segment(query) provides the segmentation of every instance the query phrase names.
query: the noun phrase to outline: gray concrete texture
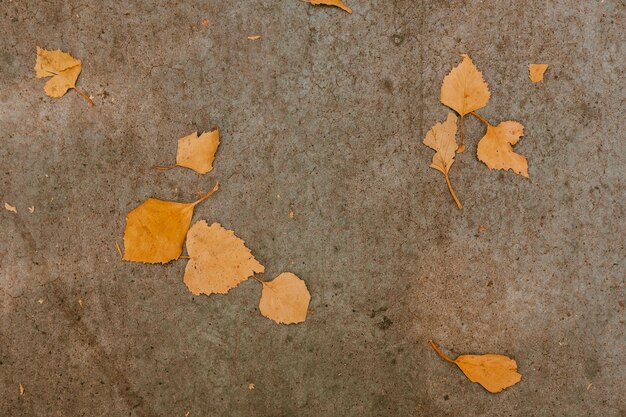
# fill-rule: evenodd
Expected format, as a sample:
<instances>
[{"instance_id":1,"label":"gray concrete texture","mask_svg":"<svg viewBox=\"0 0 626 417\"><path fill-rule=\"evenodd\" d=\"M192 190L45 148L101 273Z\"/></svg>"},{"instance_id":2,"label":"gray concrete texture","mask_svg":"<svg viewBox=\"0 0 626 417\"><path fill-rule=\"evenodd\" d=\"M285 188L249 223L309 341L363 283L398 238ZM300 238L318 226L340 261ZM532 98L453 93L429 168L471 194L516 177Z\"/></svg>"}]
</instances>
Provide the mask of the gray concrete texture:
<instances>
[{"instance_id":1,"label":"gray concrete texture","mask_svg":"<svg viewBox=\"0 0 626 417\"><path fill-rule=\"evenodd\" d=\"M314 7L297 0L201 1L1 1L0 37L0 200L18 207L17 214L0 209L0 416L21 416L317 416L365 417L376 416L626 416L625 249L624 20L623 1L346 1L354 10L352 16L331 7ZM219 180L222 190L196 210L194 220L218 221L241 236L266 268L263 280L289 270L305 279L313 297L306 323L281 327L258 313L259 285L250 279L226 296L193 296L182 282L185 260L160 266L121 262L113 244L122 241L126 213L149 197L193 202L198 191L207 191ZM421 143L428 129L448 114L438 99L442 79L460 60L460 53L469 53L488 81L493 97L480 113L494 123L510 119L523 122L526 134L515 149L529 158L530 182L509 172L490 171L474 157L483 126L473 118L466 121L468 147L450 173L465 209L456 210L440 173L428 167L433 152ZM500 353L516 358L523 380L497 396L488 393L434 353L427 340L434 339L447 354ZM69 51L85 63L78 84L94 97L95 109L72 90L62 99L47 98L33 72L36 46ZM219 125L223 137L213 172L204 177L184 168L158 173L152 165L173 163L177 137ZM550 63L545 82L535 85L528 80L528 63Z\"/></svg>"}]
</instances>

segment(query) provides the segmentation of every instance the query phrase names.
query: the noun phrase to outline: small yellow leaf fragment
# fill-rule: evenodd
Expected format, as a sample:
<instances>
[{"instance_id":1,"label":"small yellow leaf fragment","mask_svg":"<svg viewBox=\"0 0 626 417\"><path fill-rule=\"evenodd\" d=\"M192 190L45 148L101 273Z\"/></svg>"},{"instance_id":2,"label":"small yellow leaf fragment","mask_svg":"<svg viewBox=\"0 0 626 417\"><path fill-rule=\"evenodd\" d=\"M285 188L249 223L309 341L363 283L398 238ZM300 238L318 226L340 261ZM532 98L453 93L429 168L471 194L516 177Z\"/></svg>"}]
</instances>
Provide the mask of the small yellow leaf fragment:
<instances>
[{"instance_id":1,"label":"small yellow leaf fragment","mask_svg":"<svg viewBox=\"0 0 626 417\"><path fill-rule=\"evenodd\" d=\"M22 383L19 383L19 390L20 396L23 396L25 392L25 389Z\"/></svg>"},{"instance_id":2,"label":"small yellow leaf fragment","mask_svg":"<svg viewBox=\"0 0 626 417\"><path fill-rule=\"evenodd\" d=\"M437 152L433 157L430 167L439 171L443 174L451 194L459 209L463 208L455 193L449 178L449 171L454 161L455 154L458 147L456 140L457 118L453 113L449 113L446 121L436 124L428 131L423 143Z\"/></svg>"},{"instance_id":3,"label":"small yellow leaf fragment","mask_svg":"<svg viewBox=\"0 0 626 417\"><path fill-rule=\"evenodd\" d=\"M448 357L440 351L434 342L430 341L431 345L436 352L445 360L456 364L466 376L469 379L473 382L478 383L491 393L497 393L515 384L521 380L521 375L517 371L517 366L516 361L506 356L495 354L473 355L462 355L453 360Z\"/></svg>"},{"instance_id":4,"label":"small yellow leaf fragment","mask_svg":"<svg viewBox=\"0 0 626 417\"><path fill-rule=\"evenodd\" d=\"M487 229L484 225L480 225L478 231L480 232L478 233L483 233L487 231Z\"/></svg>"},{"instance_id":5,"label":"small yellow leaf fragment","mask_svg":"<svg viewBox=\"0 0 626 417\"><path fill-rule=\"evenodd\" d=\"M549 65L547 64L529 64L529 76L530 80L534 83L542 82L543 80L545 71L548 69Z\"/></svg>"},{"instance_id":6,"label":"small yellow leaf fragment","mask_svg":"<svg viewBox=\"0 0 626 417\"><path fill-rule=\"evenodd\" d=\"M249 383L248 385L248 389L250 390L254 390L255 388L255 384L253 383Z\"/></svg>"},{"instance_id":7,"label":"small yellow leaf fragment","mask_svg":"<svg viewBox=\"0 0 626 417\"><path fill-rule=\"evenodd\" d=\"M185 269L184 282L188 288L194 295L205 294L225 294L230 290L256 273L264 273L264 266L259 263L245 245L244 241L235 235L233 231L226 229L216 222L209 226L206 221L197 221L188 231L186 244L190 259Z\"/></svg>"},{"instance_id":8,"label":"small yellow leaf fragment","mask_svg":"<svg viewBox=\"0 0 626 417\"><path fill-rule=\"evenodd\" d=\"M209 25L209 20L207 19L203 19L201 22L202 25L206 27Z\"/></svg>"},{"instance_id":9,"label":"small yellow leaf fragment","mask_svg":"<svg viewBox=\"0 0 626 417\"><path fill-rule=\"evenodd\" d=\"M189 228L195 206L208 198L218 190L219 183L212 190L194 203L181 203L150 198L136 208L129 212L126 218L126 226L124 234L124 260L129 261L149 263L166 263L179 257L182 251L183 244Z\"/></svg>"},{"instance_id":10,"label":"small yellow leaf fragment","mask_svg":"<svg viewBox=\"0 0 626 417\"><path fill-rule=\"evenodd\" d=\"M44 300L45 299L42 298L38 299L38 303L41 304L45 303L44 302Z\"/></svg>"},{"instance_id":11,"label":"small yellow leaf fragment","mask_svg":"<svg viewBox=\"0 0 626 417\"><path fill-rule=\"evenodd\" d=\"M293 210L292 209L289 213L289 217L292 219L296 218L295 217L295 214Z\"/></svg>"},{"instance_id":12,"label":"small yellow leaf fragment","mask_svg":"<svg viewBox=\"0 0 626 417\"><path fill-rule=\"evenodd\" d=\"M313 5L323 5L334 6L339 8L351 14L352 12L353 11L340 0L309 0L308 2Z\"/></svg>"},{"instance_id":13,"label":"small yellow leaf fragment","mask_svg":"<svg viewBox=\"0 0 626 417\"><path fill-rule=\"evenodd\" d=\"M5 202L4 207L6 210L15 213L17 213L17 211L16 207L9 204Z\"/></svg>"},{"instance_id":14,"label":"small yellow leaf fragment","mask_svg":"<svg viewBox=\"0 0 626 417\"><path fill-rule=\"evenodd\" d=\"M462 54L463 61L448 74L444 79L442 84L440 100L445 105L456 111L462 118L467 114L483 107L488 103L490 96L489 88L482 75L468 55Z\"/></svg>"},{"instance_id":15,"label":"small yellow leaf fragment","mask_svg":"<svg viewBox=\"0 0 626 417\"><path fill-rule=\"evenodd\" d=\"M307 316L307 312L311 297L304 281L291 272L283 272L273 280L268 282L262 282L262 295L259 304L259 309L262 315L278 323L285 324L294 324L304 322Z\"/></svg>"},{"instance_id":16,"label":"small yellow leaf fragment","mask_svg":"<svg viewBox=\"0 0 626 417\"><path fill-rule=\"evenodd\" d=\"M74 89L82 96L93 106L94 104L90 97L83 91L76 87L76 82L82 69L82 65L81 61L71 56L69 53L58 50L52 51L37 47L37 58L35 68L35 73L37 78L44 78L51 77L44 86L44 90L47 95L54 98L59 98L66 94L69 89Z\"/></svg>"},{"instance_id":17,"label":"small yellow leaf fragment","mask_svg":"<svg viewBox=\"0 0 626 417\"><path fill-rule=\"evenodd\" d=\"M30 213L34 213L35 209L35 207L33 206L29 207L28 208L28 209Z\"/></svg>"},{"instance_id":18,"label":"small yellow leaf fragment","mask_svg":"<svg viewBox=\"0 0 626 417\"><path fill-rule=\"evenodd\" d=\"M85 306L84 305L84 303L82 299L79 299L78 302L81 307Z\"/></svg>"},{"instance_id":19,"label":"small yellow leaf fragment","mask_svg":"<svg viewBox=\"0 0 626 417\"><path fill-rule=\"evenodd\" d=\"M261 39L261 36L259 35L252 35L247 37L248 40L255 41Z\"/></svg>"},{"instance_id":20,"label":"small yellow leaf fragment","mask_svg":"<svg viewBox=\"0 0 626 417\"><path fill-rule=\"evenodd\" d=\"M524 127L521 123L513 121L504 121L497 126L487 125L487 130L485 135L479 142L477 148L477 155L478 159L486 164L488 168L493 169L510 170L528 179L528 163L526 158L522 155L513 152L512 145L515 145L524 134Z\"/></svg>"}]
</instances>

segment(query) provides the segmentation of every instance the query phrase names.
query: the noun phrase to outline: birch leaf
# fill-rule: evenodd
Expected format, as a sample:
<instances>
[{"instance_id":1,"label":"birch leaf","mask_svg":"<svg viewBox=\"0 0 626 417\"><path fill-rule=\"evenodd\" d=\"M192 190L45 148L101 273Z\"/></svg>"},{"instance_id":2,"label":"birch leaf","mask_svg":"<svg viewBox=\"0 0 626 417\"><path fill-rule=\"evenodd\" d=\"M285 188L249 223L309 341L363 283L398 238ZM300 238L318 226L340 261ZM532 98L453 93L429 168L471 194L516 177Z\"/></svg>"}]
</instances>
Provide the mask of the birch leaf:
<instances>
[{"instance_id":1,"label":"birch leaf","mask_svg":"<svg viewBox=\"0 0 626 417\"><path fill-rule=\"evenodd\" d=\"M149 263L166 263L179 257L182 251L184 240L190 225L195 206L205 200L218 190L219 184L216 184L212 191L193 203L181 203L150 198L136 208L129 212L126 218L126 227L124 235L124 260L129 261Z\"/></svg>"},{"instance_id":2,"label":"birch leaf","mask_svg":"<svg viewBox=\"0 0 626 417\"><path fill-rule=\"evenodd\" d=\"M273 280L268 282L262 282L263 287L262 294L259 304L259 309L262 315L278 323L287 324L294 324L304 322L307 316L307 312L311 297L304 281L291 272L283 272Z\"/></svg>"},{"instance_id":3,"label":"birch leaf","mask_svg":"<svg viewBox=\"0 0 626 417\"><path fill-rule=\"evenodd\" d=\"M453 360L442 353L434 343L430 341L433 348L442 358L448 362L455 363L472 382L478 383L491 393L497 393L517 383L521 380L521 375L517 371L517 366L516 361L506 356L495 354L473 355L462 355Z\"/></svg>"},{"instance_id":4,"label":"birch leaf","mask_svg":"<svg viewBox=\"0 0 626 417\"><path fill-rule=\"evenodd\" d=\"M313 5L323 5L334 6L339 8L351 14L352 12L353 11L340 0L309 0L308 2Z\"/></svg>"},{"instance_id":5,"label":"birch leaf","mask_svg":"<svg viewBox=\"0 0 626 417\"><path fill-rule=\"evenodd\" d=\"M167 170L177 166L189 168L200 174L205 174L209 172L213 169L213 164L219 144L219 129L214 129L213 131L205 132L200 135L196 132L190 134L179 139L177 147L176 165L165 167L157 167L158 169Z\"/></svg>"},{"instance_id":6,"label":"birch leaf","mask_svg":"<svg viewBox=\"0 0 626 417\"><path fill-rule=\"evenodd\" d=\"M443 104L456 111L462 118L467 114L483 107L488 103L490 96L490 92L481 72L477 68L469 56L463 53L463 61L456 67L444 78L442 86L440 99Z\"/></svg>"},{"instance_id":7,"label":"birch leaf","mask_svg":"<svg viewBox=\"0 0 626 417\"><path fill-rule=\"evenodd\" d=\"M549 65L547 64L529 64L529 76L530 80L534 83L542 82L543 80L545 71L548 69Z\"/></svg>"},{"instance_id":8,"label":"birch leaf","mask_svg":"<svg viewBox=\"0 0 626 417\"><path fill-rule=\"evenodd\" d=\"M205 294L225 294L231 289L237 286L255 273L264 273L264 266L259 263L245 245L244 241L236 236L233 231L225 229L219 223L214 223L210 226L204 221L198 221L190 229L187 236L187 249L190 259L185 269L184 282L188 288L194 295Z\"/></svg>"},{"instance_id":9,"label":"birch leaf","mask_svg":"<svg viewBox=\"0 0 626 417\"><path fill-rule=\"evenodd\" d=\"M439 171L443 174L451 194L459 209L463 208L454 191L449 178L449 171L454 161L455 154L458 147L456 140L457 118L453 113L449 113L445 122L435 124L428 132L423 143L437 152L433 157L430 167Z\"/></svg>"},{"instance_id":10,"label":"birch leaf","mask_svg":"<svg viewBox=\"0 0 626 417\"><path fill-rule=\"evenodd\" d=\"M520 123L513 121L504 121L495 127L487 123L487 130L485 135L479 142L477 148L477 153L478 159L485 163L491 169L501 169L505 170L509 169L526 178L529 178L528 171L528 163L526 158L522 155L513 152L512 145L515 145L524 134L523 132L524 126Z\"/></svg>"},{"instance_id":11,"label":"birch leaf","mask_svg":"<svg viewBox=\"0 0 626 417\"><path fill-rule=\"evenodd\" d=\"M44 78L51 77L44 86L44 90L47 95L54 98L59 98L66 94L69 89L74 89L82 96L93 106L94 104L90 97L83 91L75 86L82 69L82 65L81 61L71 56L69 53L58 50L50 51L37 46L37 58L35 66L35 73L37 78Z\"/></svg>"}]
</instances>

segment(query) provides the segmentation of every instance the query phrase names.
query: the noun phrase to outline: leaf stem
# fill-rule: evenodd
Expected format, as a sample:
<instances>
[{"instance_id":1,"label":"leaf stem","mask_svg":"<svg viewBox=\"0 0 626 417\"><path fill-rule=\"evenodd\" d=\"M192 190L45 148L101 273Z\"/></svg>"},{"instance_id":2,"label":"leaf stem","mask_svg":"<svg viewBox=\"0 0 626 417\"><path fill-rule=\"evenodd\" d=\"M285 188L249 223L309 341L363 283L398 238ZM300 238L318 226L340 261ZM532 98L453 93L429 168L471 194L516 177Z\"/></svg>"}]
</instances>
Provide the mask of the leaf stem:
<instances>
[{"instance_id":1,"label":"leaf stem","mask_svg":"<svg viewBox=\"0 0 626 417\"><path fill-rule=\"evenodd\" d=\"M253 275L252 277L258 282L263 285L265 285L265 282L261 280L260 279Z\"/></svg>"},{"instance_id":2,"label":"leaf stem","mask_svg":"<svg viewBox=\"0 0 626 417\"><path fill-rule=\"evenodd\" d=\"M455 192L452 186L448 175L446 173L444 176L451 195L459 209L462 209L462 205L459 200L455 193Z\"/></svg>"},{"instance_id":3,"label":"leaf stem","mask_svg":"<svg viewBox=\"0 0 626 417\"><path fill-rule=\"evenodd\" d=\"M178 166L179 165L173 165L169 166L155 166L152 168L159 170L164 171L172 169Z\"/></svg>"},{"instance_id":4,"label":"leaf stem","mask_svg":"<svg viewBox=\"0 0 626 417\"><path fill-rule=\"evenodd\" d=\"M439 349L431 339L430 341L429 341L434 350L436 351L438 355L448 362L455 363L455 361L451 359L440 351Z\"/></svg>"},{"instance_id":5,"label":"leaf stem","mask_svg":"<svg viewBox=\"0 0 626 417\"><path fill-rule=\"evenodd\" d=\"M92 107L95 107L95 104L89 96L85 91L75 86L74 88L77 93L78 93L87 100Z\"/></svg>"},{"instance_id":6,"label":"leaf stem","mask_svg":"<svg viewBox=\"0 0 626 417\"><path fill-rule=\"evenodd\" d=\"M486 125L489 126L489 122L483 117L474 111L473 111L469 113Z\"/></svg>"},{"instance_id":7,"label":"leaf stem","mask_svg":"<svg viewBox=\"0 0 626 417\"><path fill-rule=\"evenodd\" d=\"M217 182L213 189L204 196L192 204L194 205L194 206L202 202L208 198L216 192L219 188L219 182Z\"/></svg>"},{"instance_id":8,"label":"leaf stem","mask_svg":"<svg viewBox=\"0 0 626 417\"><path fill-rule=\"evenodd\" d=\"M461 115L459 128L460 142L460 143L457 149L457 153L463 153L465 149L464 142L464 136L465 138L464 131L464 115Z\"/></svg>"}]
</instances>

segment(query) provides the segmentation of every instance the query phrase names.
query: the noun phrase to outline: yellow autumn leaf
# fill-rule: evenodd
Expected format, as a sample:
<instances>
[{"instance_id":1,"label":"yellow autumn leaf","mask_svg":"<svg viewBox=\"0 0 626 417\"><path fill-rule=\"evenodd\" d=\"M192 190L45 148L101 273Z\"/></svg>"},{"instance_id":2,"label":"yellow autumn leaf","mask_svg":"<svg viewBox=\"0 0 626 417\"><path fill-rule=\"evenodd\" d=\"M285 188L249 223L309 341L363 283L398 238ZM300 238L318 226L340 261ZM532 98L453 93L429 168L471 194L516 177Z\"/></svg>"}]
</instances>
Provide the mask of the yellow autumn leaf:
<instances>
[{"instance_id":1,"label":"yellow autumn leaf","mask_svg":"<svg viewBox=\"0 0 626 417\"><path fill-rule=\"evenodd\" d=\"M478 159L485 163L491 169L501 169L505 170L510 169L516 173L524 177L529 178L528 171L528 163L526 158L522 155L513 152L512 145L515 145L524 134L523 132L524 126L520 123L513 121L505 121L494 127L487 123L487 130L485 135L479 142L477 148L477 153Z\"/></svg>"},{"instance_id":2,"label":"yellow autumn leaf","mask_svg":"<svg viewBox=\"0 0 626 417\"><path fill-rule=\"evenodd\" d=\"M449 362L454 363L460 368L467 378L474 382L478 383L491 393L497 393L515 384L521 380L521 375L517 371L517 366L516 361L506 356L497 354L471 355L462 355L453 360L448 357L440 351L434 342L430 341L433 348L443 359Z\"/></svg>"},{"instance_id":3,"label":"yellow autumn leaf","mask_svg":"<svg viewBox=\"0 0 626 417\"><path fill-rule=\"evenodd\" d=\"M259 304L259 309L262 315L278 323L287 324L292 324L304 322L307 316L307 312L311 297L304 281L291 272L283 272L273 280L268 282L261 281L263 286L261 298Z\"/></svg>"},{"instance_id":4,"label":"yellow autumn leaf","mask_svg":"<svg viewBox=\"0 0 626 417\"><path fill-rule=\"evenodd\" d=\"M490 92L481 72L477 68L469 56L463 53L463 61L448 74L443 80L440 99L442 103L456 111L462 118L467 114L483 107L488 103L490 96Z\"/></svg>"},{"instance_id":5,"label":"yellow autumn leaf","mask_svg":"<svg viewBox=\"0 0 626 417\"><path fill-rule=\"evenodd\" d=\"M449 178L449 171L454 161L455 154L458 147L456 140L457 118L453 113L449 113L445 122L435 124L428 132L423 143L437 152L433 157L430 167L439 171L443 174L451 194L459 209L463 208L455 193Z\"/></svg>"},{"instance_id":6,"label":"yellow autumn leaf","mask_svg":"<svg viewBox=\"0 0 626 417\"><path fill-rule=\"evenodd\" d=\"M150 198L136 208L129 212L126 218L126 227L124 235L124 260L148 263L166 263L179 257L182 251L184 240L190 225L195 206L205 200L218 190L219 184L215 185L214 189L197 201L192 203L181 203L161 200Z\"/></svg>"},{"instance_id":7,"label":"yellow autumn leaf","mask_svg":"<svg viewBox=\"0 0 626 417\"><path fill-rule=\"evenodd\" d=\"M542 82L543 80L545 71L548 69L549 65L547 64L529 64L529 76L530 80L534 83Z\"/></svg>"},{"instance_id":8,"label":"yellow autumn leaf","mask_svg":"<svg viewBox=\"0 0 626 417\"><path fill-rule=\"evenodd\" d=\"M82 90L76 87L76 82L82 69L82 65L81 61L71 56L69 53L58 50L52 51L37 47L37 58L35 68L35 73L37 78L44 78L51 77L44 86L44 90L47 95L54 98L59 98L66 94L69 89L74 89L82 96L93 106L94 104L90 97Z\"/></svg>"},{"instance_id":9,"label":"yellow autumn leaf","mask_svg":"<svg viewBox=\"0 0 626 417\"><path fill-rule=\"evenodd\" d=\"M5 202L4 207L6 210L15 213L17 213L17 208L14 206L10 204Z\"/></svg>"},{"instance_id":10,"label":"yellow autumn leaf","mask_svg":"<svg viewBox=\"0 0 626 417\"><path fill-rule=\"evenodd\" d=\"M308 0L309 3L313 5L323 5L334 6L339 8L351 14L352 12L353 11L340 0Z\"/></svg>"},{"instance_id":11,"label":"yellow autumn leaf","mask_svg":"<svg viewBox=\"0 0 626 417\"><path fill-rule=\"evenodd\" d=\"M200 174L205 174L209 172L213 169L213 164L218 147L220 142L219 137L219 131L217 128L212 131L203 133L199 135L195 132L183 137L178 140L177 149L176 164L171 166L163 167L157 166L156 168L162 170L168 170L177 167L185 167L193 170Z\"/></svg>"},{"instance_id":12,"label":"yellow autumn leaf","mask_svg":"<svg viewBox=\"0 0 626 417\"><path fill-rule=\"evenodd\" d=\"M236 236L233 231L226 229L216 222L209 226L206 221L198 221L188 231L186 245L190 260L185 269L184 282L190 291L195 295L204 294L225 294L230 290L256 273L264 273L264 266L259 263L245 245L244 241Z\"/></svg>"}]
</instances>

